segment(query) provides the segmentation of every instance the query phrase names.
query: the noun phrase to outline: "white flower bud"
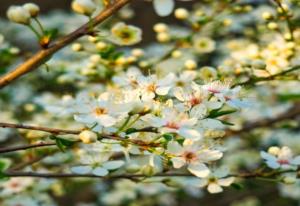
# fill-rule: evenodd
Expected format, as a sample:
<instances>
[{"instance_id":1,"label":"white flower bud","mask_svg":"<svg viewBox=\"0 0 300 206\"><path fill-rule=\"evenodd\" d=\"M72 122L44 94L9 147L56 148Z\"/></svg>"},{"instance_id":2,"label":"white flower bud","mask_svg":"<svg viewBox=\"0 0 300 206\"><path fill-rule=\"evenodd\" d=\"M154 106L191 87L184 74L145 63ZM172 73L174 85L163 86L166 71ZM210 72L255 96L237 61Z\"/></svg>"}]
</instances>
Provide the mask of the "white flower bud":
<instances>
[{"instance_id":1,"label":"white flower bud","mask_svg":"<svg viewBox=\"0 0 300 206\"><path fill-rule=\"evenodd\" d=\"M72 50L75 51L81 51L83 47L82 46L82 45L78 43L74 43L72 46Z\"/></svg>"},{"instance_id":2,"label":"white flower bud","mask_svg":"<svg viewBox=\"0 0 300 206\"><path fill-rule=\"evenodd\" d=\"M107 46L107 44L105 42L101 41L96 44L96 48L101 51L102 50L106 48Z\"/></svg>"},{"instance_id":3,"label":"white flower bud","mask_svg":"<svg viewBox=\"0 0 300 206\"><path fill-rule=\"evenodd\" d=\"M30 23L30 14L27 10L20 6L10 6L7 12L7 16L10 21L21 24L25 24L26 25Z\"/></svg>"},{"instance_id":4,"label":"white flower bud","mask_svg":"<svg viewBox=\"0 0 300 206\"><path fill-rule=\"evenodd\" d=\"M136 164L132 164L134 163L127 165L125 169L127 171L125 172L131 173L135 173L139 171L140 170L140 166Z\"/></svg>"},{"instance_id":5,"label":"white flower bud","mask_svg":"<svg viewBox=\"0 0 300 206\"><path fill-rule=\"evenodd\" d=\"M87 16L91 16L94 12L96 9L96 4L91 0L75 0L73 1L71 6L74 11L80 14L86 15Z\"/></svg>"},{"instance_id":6,"label":"white flower bud","mask_svg":"<svg viewBox=\"0 0 300 206\"><path fill-rule=\"evenodd\" d=\"M276 146L273 146L268 149L268 153L269 153L276 156L279 152L280 150L280 148Z\"/></svg>"},{"instance_id":7,"label":"white flower bud","mask_svg":"<svg viewBox=\"0 0 300 206\"><path fill-rule=\"evenodd\" d=\"M190 70L196 69L197 68L197 64L194 60L190 59L188 60L186 60L184 65L185 65L186 68Z\"/></svg>"},{"instance_id":8,"label":"white flower bud","mask_svg":"<svg viewBox=\"0 0 300 206\"><path fill-rule=\"evenodd\" d=\"M170 39L170 35L166 32L160 32L162 33L158 33L157 36L157 40L162 43L168 42Z\"/></svg>"},{"instance_id":9,"label":"white flower bud","mask_svg":"<svg viewBox=\"0 0 300 206\"><path fill-rule=\"evenodd\" d=\"M266 11L267 12L263 12L262 14L262 18L266 20L268 20L272 19L272 14L271 13Z\"/></svg>"},{"instance_id":10,"label":"white flower bud","mask_svg":"<svg viewBox=\"0 0 300 206\"><path fill-rule=\"evenodd\" d=\"M100 62L101 58L100 55L96 54L92 54L94 55L91 55L89 59L92 63L96 64Z\"/></svg>"},{"instance_id":11,"label":"white flower bud","mask_svg":"<svg viewBox=\"0 0 300 206\"><path fill-rule=\"evenodd\" d=\"M286 184L295 184L297 179L295 177L289 176L287 176L283 178L282 182Z\"/></svg>"},{"instance_id":12,"label":"white flower bud","mask_svg":"<svg viewBox=\"0 0 300 206\"><path fill-rule=\"evenodd\" d=\"M83 143L88 144L93 143L97 141L97 134L93 132L88 130L86 130L82 131L79 135L79 138Z\"/></svg>"},{"instance_id":13,"label":"white flower bud","mask_svg":"<svg viewBox=\"0 0 300 206\"><path fill-rule=\"evenodd\" d=\"M132 55L136 57L140 57L144 55L144 51L141 49L133 49L131 53L132 53Z\"/></svg>"},{"instance_id":14,"label":"white flower bud","mask_svg":"<svg viewBox=\"0 0 300 206\"><path fill-rule=\"evenodd\" d=\"M267 27L272 30L274 30L278 29L278 24L275 22L271 22L267 24Z\"/></svg>"},{"instance_id":15,"label":"white flower bud","mask_svg":"<svg viewBox=\"0 0 300 206\"><path fill-rule=\"evenodd\" d=\"M167 32L168 30L168 26L166 24L162 23L158 23L156 24L155 24L153 28L155 32L159 33L163 32Z\"/></svg>"},{"instance_id":16,"label":"white flower bud","mask_svg":"<svg viewBox=\"0 0 300 206\"><path fill-rule=\"evenodd\" d=\"M178 50L176 50L172 52L172 57L174 58L178 58L182 56L182 52Z\"/></svg>"},{"instance_id":17,"label":"white flower bud","mask_svg":"<svg viewBox=\"0 0 300 206\"><path fill-rule=\"evenodd\" d=\"M175 14L174 12L176 18L182 20L187 19L189 15L189 13L187 9L181 8L179 8L175 10Z\"/></svg>"},{"instance_id":18,"label":"white flower bud","mask_svg":"<svg viewBox=\"0 0 300 206\"><path fill-rule=\"evenodd\" d=\"M155 168L153 166L149 165L146 165L142 167L141 172L143 175L148 176L153 176L155 173Z\"/></svg>"},{"instance_id":19,"label":"white flower bud","mask_svg":"<svg viewBox=\"0 0 300 206\"><path fill-rule=\"evenodd\" d=\"M27 10L30 14L31 17L35 17L38 16L38 15L40 11L40 10L39 6L33 3L27 3L23 5L23 8Z\"/></svg>"}]
</instances>

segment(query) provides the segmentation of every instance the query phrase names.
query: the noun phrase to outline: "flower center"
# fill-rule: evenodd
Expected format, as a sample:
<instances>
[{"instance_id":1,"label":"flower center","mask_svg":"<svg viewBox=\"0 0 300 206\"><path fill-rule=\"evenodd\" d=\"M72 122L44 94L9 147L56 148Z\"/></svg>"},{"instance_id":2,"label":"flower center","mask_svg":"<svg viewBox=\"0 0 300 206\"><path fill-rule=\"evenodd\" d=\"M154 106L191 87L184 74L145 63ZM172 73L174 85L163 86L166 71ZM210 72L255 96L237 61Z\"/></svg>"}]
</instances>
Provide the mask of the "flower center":
<instances>
[{"instance_id":1,"label":"flower center","mask_svg":"<svg viewBox=\"0 0 300 206\"><path fill-rule=\"evenodd\" d=\"M98 107L96 108L95 108L93 112L95 116L100 116L104 114L107 114L107 110L104 108Z\"/></svg>"},{"instance_id":2,"label":"flower center","mask_svg":"<svg viewBox=\"0 0 300 206\"><path fill-rule=\"evenodd\" d=\"M183 157L187 162L191 162L196 160L197 159L197 155L195 153L190 151L186 151L185 153L184 151Z\"/></svg>"},{"instance_id":3,"label":"flower center","mask_svg":"<svg viewBox=\"0 0 300 206\"><path fill-rule=\"evenodd\" d=\"M147 90L151 92L155 92L156 88L156 85L154 84L150 84L147 86Z\"/></svg>"},{"instance_id":4,"label":"flower center","mask_svg":"<svg viewBox=\"0 0 300 206\"><path fill-rule=\"evenodd\" d=\"M192 106L194 106L199 104L203 101L201 99L196 97L192 97L190 100L191 107Z\"/></svg>"},{"instance_id":5,"label":"flower center","mask_svg":"<svg viewBox=\"0 0 300 206\"><path fill-rule=\"evenodd\" d=\"M289 164L289 160L284 159L280 159L276 161L281 165L285 165Z\"/></svg>"},{"instance_id":6,"label":"flower center","mask_svg":"<svg viewBox=\"0 0 300 206\"><path fill-rule=\"evenodd\" d=\"M165 126L172 129L179 129L179 125L173 122L168 122Z\"/></svg>"}]
</instances>

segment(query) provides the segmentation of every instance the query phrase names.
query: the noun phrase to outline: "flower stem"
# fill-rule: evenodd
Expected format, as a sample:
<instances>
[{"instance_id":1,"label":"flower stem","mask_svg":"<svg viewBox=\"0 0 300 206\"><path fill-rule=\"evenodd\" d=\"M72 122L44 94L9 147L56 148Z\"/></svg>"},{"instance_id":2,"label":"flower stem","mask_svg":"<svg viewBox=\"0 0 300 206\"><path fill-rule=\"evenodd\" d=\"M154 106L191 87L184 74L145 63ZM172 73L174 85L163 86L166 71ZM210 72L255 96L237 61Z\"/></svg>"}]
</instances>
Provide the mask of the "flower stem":
<instances>
[{"instance_id":1,"label":"flower stem","mask_svg":"<svg viewBox=\"0 0 300 206\"><path fill-rule=\"evenodd\" d=\"M30 24L26 25L31 29L29 30L32 30L34 34L35 34L38 39L41 39L41 36L37 30Z\"/></svg>"},{"instance_id":2,"label":"flower stem","mask_svg":"<svg viewBox=\"0 0 300 206\"><path fill-rule=\"evenodd\" d=\"M43 34L45 34L45 31L41 23L38 19L37 17L32 18L34 19L40 29Z\"/></svg>"}]
</instances>

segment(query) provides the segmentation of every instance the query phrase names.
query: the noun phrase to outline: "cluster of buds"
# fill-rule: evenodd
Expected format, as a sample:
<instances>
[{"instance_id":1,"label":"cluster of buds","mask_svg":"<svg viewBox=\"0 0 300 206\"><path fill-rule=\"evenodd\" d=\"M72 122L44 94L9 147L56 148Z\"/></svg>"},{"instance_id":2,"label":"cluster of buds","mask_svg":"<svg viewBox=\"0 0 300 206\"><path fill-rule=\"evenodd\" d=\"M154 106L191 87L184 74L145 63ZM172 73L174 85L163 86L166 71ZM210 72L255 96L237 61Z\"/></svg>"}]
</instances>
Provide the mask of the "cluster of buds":
<instances>
[{"instance_id":1,"label":"cluster of buds","mask_svg":"<svg viewBox=\"0 0 300 206\"><path fill-rule=\"evenodd\" d=\"M40 9L36 4L32 3L27 3L22 6L10 6L7 12L7 16L10 21L20 24L29 25L31 20L31 18L35 18L38 16Z\"/></svg>"}]
</instances>

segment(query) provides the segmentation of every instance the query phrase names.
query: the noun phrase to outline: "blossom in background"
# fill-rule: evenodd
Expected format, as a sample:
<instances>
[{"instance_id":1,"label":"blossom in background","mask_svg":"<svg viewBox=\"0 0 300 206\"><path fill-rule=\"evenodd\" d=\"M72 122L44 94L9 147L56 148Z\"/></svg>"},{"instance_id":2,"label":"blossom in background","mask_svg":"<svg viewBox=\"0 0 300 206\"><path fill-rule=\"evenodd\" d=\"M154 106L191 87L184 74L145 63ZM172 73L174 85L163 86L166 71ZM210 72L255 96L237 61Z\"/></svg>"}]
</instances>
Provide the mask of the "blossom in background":
<instances>
[{"instance_id":1,"label":"blossom in background","mask_svg":"<svg viewBox=\"0 0 300 206\"><path fill-rule=\"evenodd\" d=\"M223 188L221 187L227 187L231 185L234 182L235 178L233 177L228 177L228 170L224 169L221 169L217 170L213 171L215 172L210 173L210 175L204 178L199 180L198 186L201 187L207 187L208 192L213 193L219 193L223 191Z\"/></svg>"},{"instance_id":2,"label":"blossom in background","mask_svg":"<svg viewBox=\"0 0 300 206\"><path fill-rule=\"evenodd\" d=\"M215 41L208 37L195 36L193 40L193 45L196 52L201 53L210 53L214 51L216 46L216 45Z\"/></svg>"},{"instance_id":3,"label":"blossom in background","mask_svg":"<svg viewBox=\"0 0 300 206\"><path fill-rule=\"evenodd\" d=\"M28 178L13 177L15 178L11 178L7 181L3 182L0 183L0 195L6 195L17 194L23 191L34 184L34 182L32 178Z\"/></svg>"},{"instance_id":4,"label":"blossom in background","mask_svg":"<svg viewBox=\"0 0 300 206\"><path fill-rule=\"evenodd\" d=\"M126 46L133 45L140 42L142 37L142 32L140 28L130 25L128 25L122 22L120 22L116 24L111 28L111 38L110 38L113 43L120 45L124 45Z\"/></svg>"},{"instance_id":5,"label":"blossom in background","mask_svg":"<svg viewBox=\"0 0 300 206\"><path fill-rule=\"evenodd\" d=\"M121 167L125 164L125 162L121 160L117 160L109 161L111 154L110 152L103 152L100 150L96 150L96 151L92 148L87 148L87 150L81 151L80 156L80 165L71 167L71 171L77 174L93 174L99 176L106 176L109 172L109 170L115 170ZM96 145L101 143L93 143L96 144Z\"/></svg>"},{"instance_id":6,"label":"blossom in background","mask_svg":"<svg viewBox=\"0 0 300 206\"><path fill-rule=\"evenodd\" d=\"M145 76L141 76L137 79L139 87L141 94L142 99L145 101L149 100L154 98L156 94L159 95L163 95L163 96L168 94L171 88L172 84L172 83L175 79L175 77L174 73L171 73L164 77L165 78L160 79L155 75Z\"/></svg>"},{"instance_id":7,"label":"blossom in background","mask_svg":"<svg viewBox=\"0 0 300 206\"><path fill-rule=\"evenodd\" d=\"M96 4L91 0L74 0L71 5L72 9L76 12L80 14L86 15L87 16L91 16L94 12L96 9Z\"/></svg>"},{"instance_id":8,"label":"blossom in background","mask_svg":"<svg viewBox=\"0 0 300 206\"><path fill-rule=\"evenodd\" d=\"M222 152L216 150L204 149L199 146L196 142L191 143L190 141L185 141L182 147L178 142L174 141L170 141L168 144L167 149L167 153L170 155L174 168L180 168L184 166L185 165L187 165L187 170L196 176L203 178L208 176L210 172L209 168L204 164L210 162L215 161L219 159L223 156Z\"/></svg>"},{"instance_id":9,"label":"blossom in background","mask_svg":"<svg viewBox=\"0 0 300 206\"><path fill-rule=\"evenodd\" d=\"M265 161L268 166L273 169L277 169L282 168L280 169L297 168L300 164L300 155L295 157L293 157L293 154L290 148L286 146L281 147L283 148L276 147L272 147L267 151L269 152L261 151L261 156Z\"/></svg>"},{"instance_id":10,"label":"blossom in background","mask_svg":"<svg viewBox=\"0 0 300 206\"><path fill-rule=\"evenodd\" d=\"M175 0L153 0L153 5L156 12L159 16L167 16L171 14L175 6ZM183 1L192 1L190 0L180 0Z\"/></svg>"}]
</instances>

